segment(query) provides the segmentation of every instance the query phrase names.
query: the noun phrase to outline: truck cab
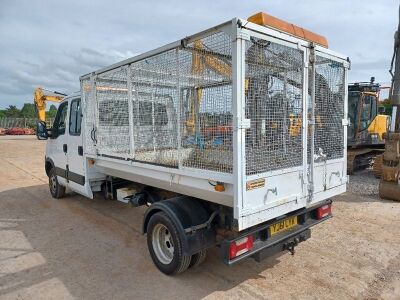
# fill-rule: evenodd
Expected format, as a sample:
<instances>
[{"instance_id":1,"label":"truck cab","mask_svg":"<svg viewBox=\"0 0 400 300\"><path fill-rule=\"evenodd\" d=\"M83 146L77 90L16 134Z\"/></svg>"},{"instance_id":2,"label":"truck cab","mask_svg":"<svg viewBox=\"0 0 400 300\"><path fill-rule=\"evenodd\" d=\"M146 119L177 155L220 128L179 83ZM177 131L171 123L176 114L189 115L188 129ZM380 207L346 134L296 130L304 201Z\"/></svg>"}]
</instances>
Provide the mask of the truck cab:
<instances>
[{"instance_id":1,"label":"truck cab","mask_svg":"<svg viewBox=\"0 0 400 300\"><path fill-rule=\"evenodd\" d=\"M47 129L45 123L38 123L38 128L37 133L39 139L48 139L46 146L45 167L46 173L49 177L49 186L52 196L58 198L64 195L66 186L74 191L91 198L93 197L92 191L87 180L86 162L83 155L82 120L82 109L80 93L74 93L67 97L60 103L52 128Z\"/></svg>"}]
</instances>

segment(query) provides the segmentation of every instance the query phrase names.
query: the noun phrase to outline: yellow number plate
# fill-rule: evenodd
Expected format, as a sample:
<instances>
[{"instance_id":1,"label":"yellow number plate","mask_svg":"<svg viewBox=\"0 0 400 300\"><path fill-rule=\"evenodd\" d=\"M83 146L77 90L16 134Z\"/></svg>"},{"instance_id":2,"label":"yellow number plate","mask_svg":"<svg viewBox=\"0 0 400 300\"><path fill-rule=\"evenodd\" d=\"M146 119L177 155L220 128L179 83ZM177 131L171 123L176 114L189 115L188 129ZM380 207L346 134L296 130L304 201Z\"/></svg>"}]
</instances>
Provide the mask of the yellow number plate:
<instances>
[{"instance_id":1,"label":"yellow number plate","mask_svg":"<svg viewBox=\"0 0 400 300\"><path fill-rule=\"evenodd\" d=\"M270 229L270 235L272 236L283 231L288 230L292 228L298 224L298 221L297 216L293 216L295 217L288 218L274 224L269 227Z\"/></svg>"}]
</instances>

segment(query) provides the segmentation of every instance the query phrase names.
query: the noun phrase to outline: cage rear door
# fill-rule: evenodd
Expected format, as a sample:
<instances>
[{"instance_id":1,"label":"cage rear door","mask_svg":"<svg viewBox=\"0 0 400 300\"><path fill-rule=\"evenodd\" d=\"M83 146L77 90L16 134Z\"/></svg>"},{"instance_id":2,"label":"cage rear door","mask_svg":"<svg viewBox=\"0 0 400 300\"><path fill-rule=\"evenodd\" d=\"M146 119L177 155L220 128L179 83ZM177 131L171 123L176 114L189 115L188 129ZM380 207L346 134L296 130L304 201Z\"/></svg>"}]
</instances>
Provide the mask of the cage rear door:
<instances>
[{"instance_id":1,"label":"cage rear door","mask_svg":"<svg viewBox=\"0 0 400 300\"><path fill-rule=\"evenodd\" d=\"M244 155L245 167L243 171L242 205L239 209L239 230L244 229L305 206L305 192L306 156L303 150L305 145L306 135L303 129L303 120L305 116L305 82L307 71L305 67L306 55L304 47L253 32L248 31L250 38L244 41L244 107L245 119L250 123L244 134Z\"/></svg>"},{"instance_id":2,"label":"cage rear door","mask_svg":"<svg viewBox=\"0 0 400 300\"><path fill-rule=\"evenodd\" d=\"M314 85L314 91L309 89L311 94L308 98L310 99L308 115L310 119L314 119L314 128L310 127L310 131L308 147L308 153L309 173L311 177L310 182L313 194L310 198L311 203L316 202L338 193L340 189L344 193L347 179L346 170L346 148L347 124L346 120L347 116L347 90L346 75L347 61L324 52L327 50L320 48L310 52L314 59L310 59L314 66L310 71L315 73L310 75L310 86Z\"/></svg>"}]
</instances>

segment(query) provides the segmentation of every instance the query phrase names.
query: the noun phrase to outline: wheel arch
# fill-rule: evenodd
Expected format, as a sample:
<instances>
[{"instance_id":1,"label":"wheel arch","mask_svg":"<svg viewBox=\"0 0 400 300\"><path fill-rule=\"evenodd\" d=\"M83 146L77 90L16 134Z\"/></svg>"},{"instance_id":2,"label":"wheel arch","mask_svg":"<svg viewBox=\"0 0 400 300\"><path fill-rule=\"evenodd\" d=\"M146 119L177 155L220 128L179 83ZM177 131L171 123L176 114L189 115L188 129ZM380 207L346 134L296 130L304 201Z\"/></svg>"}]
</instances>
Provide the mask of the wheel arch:
<instances>
[{"instance_id":1,"label":"wheel arch","mask_svg":"<svg viewBox=\"0 0 400 300\"><path fill-rule=\"evenodd\" d=\"M198 199L185 196L182 196L157 202L151 205L147 210L144 216L142 230L143 234L147 234L147 229L150 218L155 214L159 212L164 212L169 217L176 227L182 240L183 253L186 255L192 255L202 250L207 249L216 244L216 236L214 228L211 227L198 230L188 233L184 230L194 226L206 223L210 216L210 214Z\"/></svg>"},{"instance_id":2,"label":"wheel arch","mask_svg":"<svg viewBox=\"0 0 400 300\"><path fill-rule=\"evenodd\" d=\"M45 160L45 171L47 176L48 176L51 169L55 167L53 160L50 158L46 157Z\"/></svg>"}]
</instances>

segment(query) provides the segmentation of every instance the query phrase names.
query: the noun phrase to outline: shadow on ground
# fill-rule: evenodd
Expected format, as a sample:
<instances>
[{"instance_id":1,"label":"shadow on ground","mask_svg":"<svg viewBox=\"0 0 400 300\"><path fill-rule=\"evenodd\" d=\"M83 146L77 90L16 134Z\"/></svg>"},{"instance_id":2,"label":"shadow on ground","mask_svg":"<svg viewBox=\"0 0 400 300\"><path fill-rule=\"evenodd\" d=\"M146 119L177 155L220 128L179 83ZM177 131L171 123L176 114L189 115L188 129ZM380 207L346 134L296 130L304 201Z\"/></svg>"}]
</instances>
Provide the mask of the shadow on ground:
<instances>
[{"instance_id":1,"label":"shadow on ground","mask_svg":"<svg viewBox=\"0 0 400 300\"><path fill-rule=\"evenodd\" d=\"M56 200L50 197L47 184L9 190L0 193L0 298L38 298L49 297L57 299L80 298L90 299L131 298L162 299L200 299L216 292L229 290L246 280L263 277L260 273L279 262L278 257L271 258L260 263L247 259L233 266L225 266L219 258L218 248L211 249L205 264L175 277L165 276L155 268L147 251L146 237L140 233L142 219L145 209L141 208L132 208L122 203L107 200L97 197L93 200L71 193L62 199Z\"/></svg>"}]
</instances>

